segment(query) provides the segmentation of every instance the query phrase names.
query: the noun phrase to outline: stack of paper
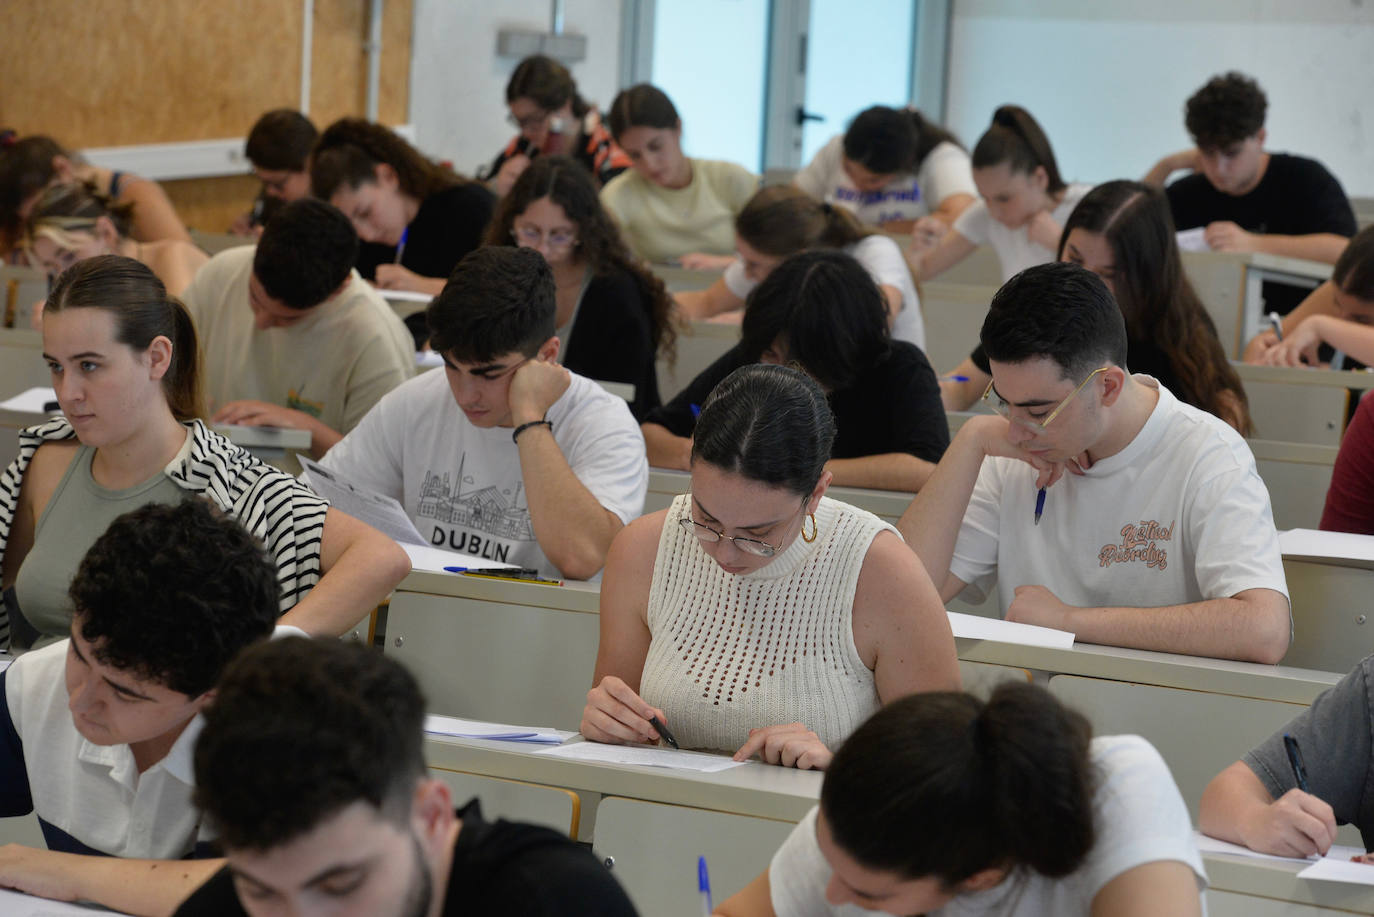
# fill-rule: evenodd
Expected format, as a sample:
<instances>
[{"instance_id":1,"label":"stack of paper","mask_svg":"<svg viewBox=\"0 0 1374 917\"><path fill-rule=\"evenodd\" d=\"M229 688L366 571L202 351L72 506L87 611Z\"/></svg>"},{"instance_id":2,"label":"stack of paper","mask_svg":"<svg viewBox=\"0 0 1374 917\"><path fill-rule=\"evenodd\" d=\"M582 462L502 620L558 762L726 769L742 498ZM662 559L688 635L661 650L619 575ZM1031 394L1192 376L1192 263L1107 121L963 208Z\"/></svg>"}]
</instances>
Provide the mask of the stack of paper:
<instances>
[{"instance_id":1,"label":"stack of paper","mask_svg":"<svg viewBox=\"0 0 1374 917\"><path fill-rule=\"evenodd\" d=\"M523 727L436 715L427 715L423 729L426 733L463 738L475 738L541 744L559 745L576 733L553 729L552 727Z\"/></svg>"},{"instance_id":2,"label":"stack of paper","mask_svg":"<svg viewBox=\"0 0 1374 917\"><path fill-rule=\"evenodd\" d=\"M955 612L947 612L953 636L960 638L976 639L1030 646L1067 649L1073 646L1076 636L1071 632L988 617Z\"/></svg>"}]
</instances>

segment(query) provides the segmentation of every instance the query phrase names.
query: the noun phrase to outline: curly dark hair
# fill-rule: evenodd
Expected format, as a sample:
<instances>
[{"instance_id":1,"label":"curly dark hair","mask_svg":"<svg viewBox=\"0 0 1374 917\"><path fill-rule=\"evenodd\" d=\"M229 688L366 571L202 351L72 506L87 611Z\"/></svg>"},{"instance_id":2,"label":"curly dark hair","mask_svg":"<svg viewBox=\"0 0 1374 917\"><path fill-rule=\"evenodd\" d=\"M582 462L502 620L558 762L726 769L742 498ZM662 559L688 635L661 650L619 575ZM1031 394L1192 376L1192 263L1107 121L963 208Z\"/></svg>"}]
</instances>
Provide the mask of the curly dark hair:
<instances>
[{"instance_id":1,"label":"curly dark hair","mask_svg":"<svg viewBox=\"0 0 1374 917\"><path fill-rule=\"evenodd\" d=\"M356 258L359 242L352 224L343 213L325 201L311 198L303 198L284 205L267 224L257 245L253 261L253 273L269 295L294 310L306 310L317 306L337 290L347 279Z\"/></svg>"},{"instance_id":2,"label":"curly dark hair","mask_svg":"<svg viewBox=\"0 0 1374 917\"><path fill-rule=\"evenodd\" d=\"M1222 150L1256 135L1263 128L1267 107L1266 96L1254 79L1234 70L1214 77L1188 99L1185 109L1185 124L1196 145L1203 151Z\"/></svg>"},{"instance_id":3,"label":"curly dark hair","mask_svg":"<svg viewBox=\"0 0 1374 917\"><path fill-rule=\"evenodd\" d=\"M541 156L532 162L501 201L487 229L484 245L516 246L512 233L514 220L536 201L546 197L561 208L569 220L577 226L578 255L598 274L624 272L633 279L650 320L651 339L657 352L671 360L675 349L676 331L672 318L673 306L663 281L650 272L630 253L616 225L601 204L596 185L588 171L581 164L566 156Z\"/></svg>"},{"instance_id":4,"label":"curly dark hair","mask_svg":"<svg viewBox=\"0 0 1374 917\"><path fill-rule=\"evenodd\" d=\"M195 748L195 804L207 814L228 850L264 851L295 839L355 801L366 801L385 817L402 825L408 817L414 784L425 775L421 736L426 702L412 676L393 659L355 644L290 637L259 645L242 654L224 674L215 702L205 710L205 725Z\"/></svg>"},{"instance_id":5,"label":"curly dark hair","mask_svg":"<svg viewBox=\"0 0 1374 917\"><path fill-rule=\"evenodd\" d=\"M119 516L91 547L80 564L68 591L75 610L74 624L98 661L194 698L215 686L226 665L245 647L270 635L279 613L279 589L275 567L261 544L237 521L201 498L190 498L177 505L150 504Z\"/></svg>"},{"instance_id":6,"label":"curly dark hair","mask_svg":"<svg viewBox=\"0 0 1374 917\"><path fill-rule=\"evenodd\" d=\"M421 201L433 193L468 182L446 166L431 161L413 146L388 127L359 118L342 118L329 125L320 136L311 153L310 166L312 195L328 201L342 184L356 190L363 183L375 181L375 166L385 163L395 171L401 192Z\"/></svg>"}]
</instances>

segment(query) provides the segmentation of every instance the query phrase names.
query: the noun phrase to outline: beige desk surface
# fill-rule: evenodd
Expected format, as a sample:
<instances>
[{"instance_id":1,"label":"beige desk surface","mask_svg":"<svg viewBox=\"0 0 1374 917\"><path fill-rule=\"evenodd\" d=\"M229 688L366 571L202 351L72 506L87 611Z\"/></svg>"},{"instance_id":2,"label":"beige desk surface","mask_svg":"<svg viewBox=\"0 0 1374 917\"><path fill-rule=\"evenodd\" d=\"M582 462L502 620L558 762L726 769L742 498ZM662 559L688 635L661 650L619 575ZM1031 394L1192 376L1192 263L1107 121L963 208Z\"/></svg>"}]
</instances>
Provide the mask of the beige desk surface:
<instances>
[{"instance_id":1,"label":"beige desk surface","mask_svg":"<svg viewBox=\"0 0 1374 917\"><path fill-rule=\"evenodd\" d=\"M1307 864L1262 860L1227 854L1203 854L1203 860L1211 889L1363 914L1374 913L1374 887L1343 883L1298 879L1297 875Z\"/></svg>"},{"instance_id":2,"label":"beige desk surface","mask_svg":"<svg viewBox=\"0 0 1374 917\"><path fill-rule=\"evenodd\" d=\"M1254 365L1232 360L1232 365L1243 382L1279 383L1361 390L1374 389L1374 373L1361 370L1347 370L1333 371L1328 369L1301 367L1282 367Z\"/></svg>"},{"instance_id":3,"label":"beige desk surface","mask_svg":"<svg viewBox=\"0 0 1374 917\"><path fill-rule=\"evenodd\" d=\"M1034 670L1304 704L1310 703L1319 693L1338 682L1343 673L1336 673L1087 644L1057 649L961 638L955 640L959 659ZM412 571L398 587L398 591L418 592L464 599L544 608L552 612L599 613L599 584L572 581L559 586Z\"/></svg>"},{"instance_id":4,"label":"beige desk surface","mask_svg":"<svg viewBox=\"0 0 1374 917\"><path fill-rule=\"evenodd\" d=\"M426 735L425 740L426 763L431 767L480 774L585 792L626 797L796 823L819 801L822 773L751 762L725 771L707 774L669 769L568 760L532 753L548 746L530 747L513 743Z\"/></svg>"}]
</instances>

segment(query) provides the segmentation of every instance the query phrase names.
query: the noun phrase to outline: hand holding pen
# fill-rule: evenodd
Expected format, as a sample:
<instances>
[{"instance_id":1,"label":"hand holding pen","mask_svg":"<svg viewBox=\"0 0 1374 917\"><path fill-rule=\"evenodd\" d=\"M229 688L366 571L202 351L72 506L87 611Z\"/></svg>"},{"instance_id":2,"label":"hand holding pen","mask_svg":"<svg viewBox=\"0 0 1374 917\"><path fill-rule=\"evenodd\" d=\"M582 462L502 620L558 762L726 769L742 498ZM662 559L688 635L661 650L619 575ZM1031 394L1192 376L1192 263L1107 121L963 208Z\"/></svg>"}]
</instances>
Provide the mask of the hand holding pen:
<instances>
[{"instance_id":1,"label":"hand holding pen","mask_svg":"<svg viewBox=\"0 0 1374 917\"><path fill-rule=\"evenodd\" d=\"M676 740L665 726L667 718L663 711L648 704L622 679L613 675L607 675L588 692L580 729L581 734L589 740L613 744L653 743L662 739L676 749Z\"/></svg>"},{"instance_id":2,"label":"hand holding pen","mask_svg":"<svg viewBox=\"0 0 1374 917\"><path fill-rule=\"evenodd\" d=\"M1305 857L1326 853L1335 842L1337 829L1334 813L1330 805L1309 792L1308 775L1298 743L1291 735L1284 735L1284 745L1296 786L1269 804L1250 808L1238 823L1242 841L1253 850L1282 856ZM1255 777L1259 791L1268 795Z\"/></svg>"}]
</instances>

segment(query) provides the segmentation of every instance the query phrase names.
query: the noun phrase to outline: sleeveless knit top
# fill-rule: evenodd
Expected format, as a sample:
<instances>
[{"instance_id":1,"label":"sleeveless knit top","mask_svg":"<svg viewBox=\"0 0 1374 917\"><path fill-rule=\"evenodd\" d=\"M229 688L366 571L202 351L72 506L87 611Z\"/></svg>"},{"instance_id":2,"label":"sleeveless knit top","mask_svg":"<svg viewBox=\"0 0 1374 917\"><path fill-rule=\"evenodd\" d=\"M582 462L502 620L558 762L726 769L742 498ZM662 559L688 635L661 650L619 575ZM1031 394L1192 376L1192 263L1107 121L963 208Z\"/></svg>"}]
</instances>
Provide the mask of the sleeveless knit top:
<instances>
[{"instance_id":1,"label":"sleeveless knit top","mask_svg":"<svg viewBox=\"0 0 1374 917\"><path fill-rule=\"evenodd\" d=\"M860 656L853 639L852 608L861 567L871 542L880 531L897 531L874 515L841 502L822 498L816 513L818 537L809 545L800 536L768 565L745 575L728 574L705 552L695 535L682 529L679 520L690 515L690 494L679 495L668 510L656 558L647 611L651 640L641 679L640 696L666 713L667 724L683 747L733 751L746 742L750 728L802 721L832 750L880 706L873 675Z\"/></svg>"},{"instance_id":2,"label":"sleeveless knit top","mask_svg":"<svg viewBox=\"0 0 1374 917\"><path fill-rule=\"evenodd\" d=\"M117 517L150 503L178 504L188 495L161 471L145 481L128 488L107 489L93 479L91 468L96 449L80 446L37 522L33 545L19 569L15 584L16 598L24 617L40 634L34 648L68 635L73 608L67 591L81 561L97 539Z\"/></svg>"}]
</instances>

